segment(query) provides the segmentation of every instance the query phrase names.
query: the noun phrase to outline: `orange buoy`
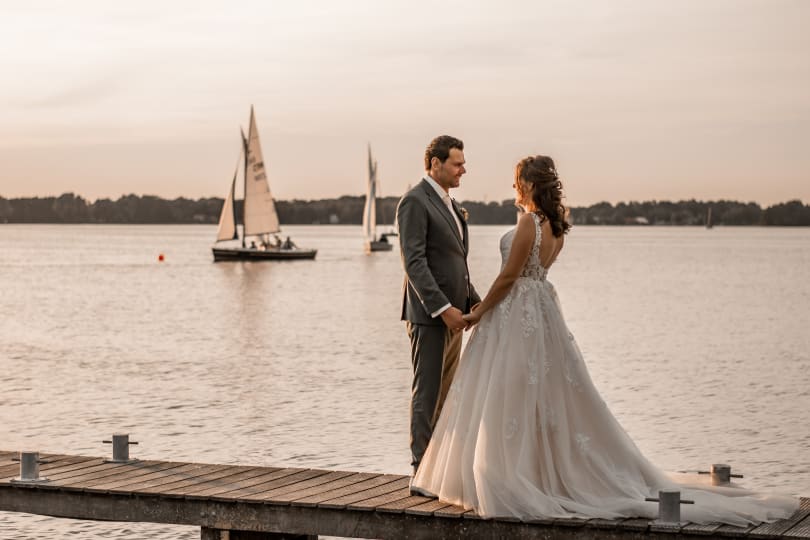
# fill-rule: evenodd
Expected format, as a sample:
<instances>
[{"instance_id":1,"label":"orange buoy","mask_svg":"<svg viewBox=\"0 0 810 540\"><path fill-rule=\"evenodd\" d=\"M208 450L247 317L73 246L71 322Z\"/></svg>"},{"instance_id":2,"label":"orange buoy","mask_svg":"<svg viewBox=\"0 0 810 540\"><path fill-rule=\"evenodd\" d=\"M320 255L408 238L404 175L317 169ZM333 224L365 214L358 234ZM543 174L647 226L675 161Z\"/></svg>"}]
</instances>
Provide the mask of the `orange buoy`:
<instances>
[{"instance_id":1,"label":"orange buoy","mask_svg":"<svg viewBox=\"0 0 810 540\"><path fill-rule=\"evenodd\" d=\"M163 262L164 260L164 256L161 252L161 254L159 254L158 259L159 262Z\"/></svg>"}]
</instances>

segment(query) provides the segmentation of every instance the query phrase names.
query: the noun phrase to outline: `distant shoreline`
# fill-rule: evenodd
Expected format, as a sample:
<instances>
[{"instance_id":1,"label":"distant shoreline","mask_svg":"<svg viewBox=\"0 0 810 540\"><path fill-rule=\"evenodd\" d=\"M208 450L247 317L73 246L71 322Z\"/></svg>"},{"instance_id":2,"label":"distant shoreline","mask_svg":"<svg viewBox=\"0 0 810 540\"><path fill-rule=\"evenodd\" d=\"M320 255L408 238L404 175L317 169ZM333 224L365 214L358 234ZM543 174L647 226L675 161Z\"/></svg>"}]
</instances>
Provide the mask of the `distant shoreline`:
<instances>
[{"instance_id":1,"label":"distant shoreline","mask_svg":"<svg viewBox=\"0 0 810 540\"><path fill-rule=\"evenodd\" d=\"M100 226L200 226L213 227L216 223L190 222L176 222L164 223L160 222L148 223L121 223L99 222L7 222L0 220L0 225L21 226L30 225L34 226L65 225ZM577 228L644 228L648 229L659 228L707 228L702 225L679 225L663 224L647 225L625 224L594 224L581 223L575 224ZM361 226L360 224L346 223L331 224L327 223L281 223L282 231L287 227L323 227L327 228L352 227L356 228ZM750 225L718 225L713 228L720 229L743 228L768 228L791 229L803 229L810 226L796 225L768 225L752 224ZM495 227L514 226L515 222L509 223L471 223L470 227ZM388 227L393 229L393 225L389 223L379 223L378 227Z\"/></svg>"},{"instance_id":2,"label":"distant shoreline","mask_svg":"<svg viewBox=\"0 0 810 540\"><path fill-rule=\"evenodd\" d=\"M188 199L180 198L170 200L152 196L126 195L117 200L99 199L92 203L70 192L57 197L7 199L0 197L0 224L38 223L43 224L217 224L223 203L221 198ZM615 205L604 202L585 207L570 207L572 221L575 225L666 226L707 226L710 219L713 226L810 226L810 206L799 200L793 200L763 208L757 204L723 200L717 201L672 201L621 202ZM345 196L334 199L275 201L281 223L287 225L360 225L365 200L363 196ZM512 225L517 220L513 199L498 202L461 201L471 225ZM377 220L380 225L393 224L398 197L385 197L377 200ZM236 201L236 214L241 216L241 201Z\"/></svg>"}]
</instances>

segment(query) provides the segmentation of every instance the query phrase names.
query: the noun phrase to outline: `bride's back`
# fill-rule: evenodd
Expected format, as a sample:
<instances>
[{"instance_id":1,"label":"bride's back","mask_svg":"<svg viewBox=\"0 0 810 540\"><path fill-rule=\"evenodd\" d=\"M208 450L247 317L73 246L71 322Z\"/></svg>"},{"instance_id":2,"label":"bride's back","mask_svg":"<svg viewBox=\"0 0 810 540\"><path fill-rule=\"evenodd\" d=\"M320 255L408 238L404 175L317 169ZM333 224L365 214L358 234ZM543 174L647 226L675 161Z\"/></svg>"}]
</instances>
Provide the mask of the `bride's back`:
<instances>
[{"instance_id":1,"label":"bride's back","mask_svg":"<svg viewBox=\"0 0 810 540\"><path fill-rule=\"evenodd\" d=\"M532 213L535 224L536 235L531 252L521 273L521 277L528 277L544 279L547 272L556 259L563 247L565 236L555 237L549 221L543 214ZM500 249L502 257L502 271L509 257L517 227L513 228L503 235L500 242Z\"/></svg>"},{"instance_id":2,"label":"bride's back","mask_svg":"<svg viewBox=\"0 0 810 540\"><path fill-rule=\"evenodd\" d=\"M542 267L548 270L556 260L564 245L564 235L557 237L554 236L550 221L544 216L540 214L540 227L541 236L539 250L539 262Z\"/></svg>"}]
</instances>

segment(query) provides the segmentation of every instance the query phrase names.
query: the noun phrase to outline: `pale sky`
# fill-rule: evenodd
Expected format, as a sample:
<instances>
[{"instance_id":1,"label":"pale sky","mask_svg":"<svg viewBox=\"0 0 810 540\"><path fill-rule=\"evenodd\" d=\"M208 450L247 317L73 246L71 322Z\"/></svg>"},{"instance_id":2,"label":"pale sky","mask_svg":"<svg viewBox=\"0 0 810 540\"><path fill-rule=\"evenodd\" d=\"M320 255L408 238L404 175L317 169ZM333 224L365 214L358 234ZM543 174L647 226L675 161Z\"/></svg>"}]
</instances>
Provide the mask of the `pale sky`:
<instances>
[{"instance_id":1,"label":"pale sky","mask_svg":"<svg viewBox=\"0 0 810 540\"><path fill-rule=\"evenodd\" d=\"M468 172L454 196L459 199L498 200L510 198L514 164L525 155L542 153L555 157L571 205L637 200L732 199L767 205L796 198L810 200L810 0L613 0L495 1L348 0L220 2L202 1L0 1L0 197L48 196L70 191L92 200L132 193L168 197L225 197L240 147L239 128L247 126L251 103L255 108L271 189L277 199L324 198L363 193L366 176L366 145L370 143L378 161L382 195L398 195L421 178L424 148L433 136L445 133L464 139Z\"/></svg>"}]
</instances>

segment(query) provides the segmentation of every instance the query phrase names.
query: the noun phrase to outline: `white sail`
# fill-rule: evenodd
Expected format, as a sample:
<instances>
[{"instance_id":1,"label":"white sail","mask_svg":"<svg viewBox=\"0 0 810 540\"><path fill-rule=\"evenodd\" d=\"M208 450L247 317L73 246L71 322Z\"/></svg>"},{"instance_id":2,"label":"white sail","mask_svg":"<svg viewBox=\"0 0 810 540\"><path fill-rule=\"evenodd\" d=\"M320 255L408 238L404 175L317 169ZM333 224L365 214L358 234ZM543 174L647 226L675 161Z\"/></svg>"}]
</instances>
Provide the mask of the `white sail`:
<instances>
[{"instance_id":1,"label":"white sail","mask_svg":"<svg viewBox=\"0 0 810 540\"><path fill-rule=\"evenodd\" d=\"M372 160L370 145L368 151L368 178L366 198L363 216L363 233L367 242L371 242L376 240L376 180L377 162Z\"/></svg>"},{"instance_id":2,"label":"white sail","mask_svg":"<svg viewBox=\"0 0 810 540\"><path fill-rule=\"evenodd\" d=\"M244 204L244 236L246 236L280 232L279 222L267 178L253 108L251 108L250 124L246 149L245 191Z\"/></svg>"},{"instance_id":3,"label":"white sail","mask_svg":"<svg viewBox=\"0 0 810 540\"><path fill-rule=\"evenodd\" d=\"M242 153L240 152L231 186L222 208L217 232L216 241L234 240L238 238L236 227L236 223L234 206L235 190L235 185L239 167L239 161L241 161Z\"/></svg>"}]
</instances>

